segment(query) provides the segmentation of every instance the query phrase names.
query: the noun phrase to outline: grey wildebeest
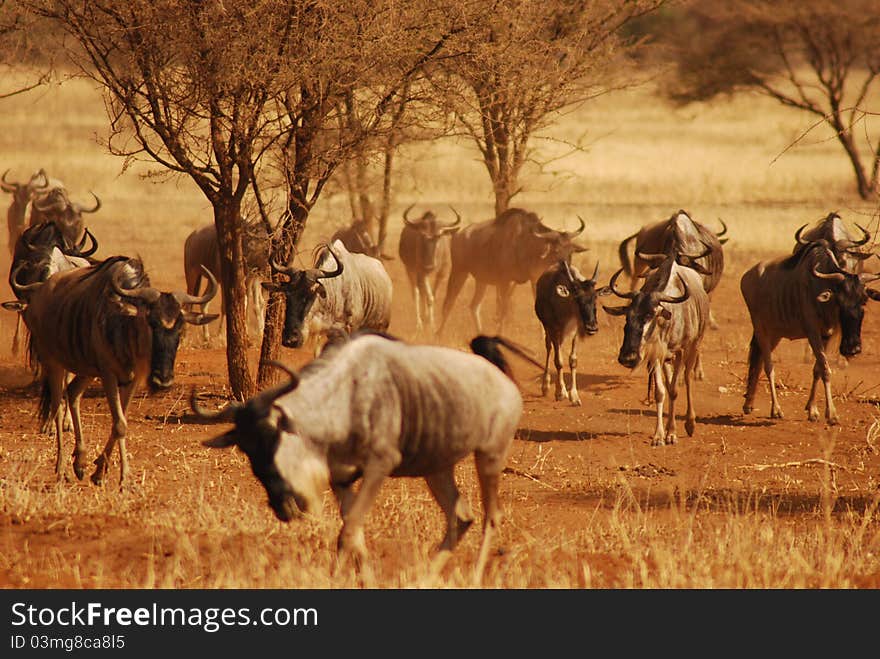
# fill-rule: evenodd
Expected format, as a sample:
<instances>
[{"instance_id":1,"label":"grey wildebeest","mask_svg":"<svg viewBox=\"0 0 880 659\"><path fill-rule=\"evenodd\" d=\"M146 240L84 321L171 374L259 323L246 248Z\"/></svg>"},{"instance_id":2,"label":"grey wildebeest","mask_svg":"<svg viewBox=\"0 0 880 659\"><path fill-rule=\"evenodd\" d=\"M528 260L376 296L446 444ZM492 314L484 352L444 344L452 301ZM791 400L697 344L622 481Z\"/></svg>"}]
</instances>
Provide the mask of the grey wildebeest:
<instances>
[{"instance_id":1,"label":"grey wildebeest","mask_svg":"<svg viewBox=\"0 0 880 659\"><path fill-rule=\"evenodd\" d=\"M315 344L316 352L320 347L319 342L332 330L340 330L348 334L363 329L386 331L390 323L392 295L392 282L381 260L366 255L349 252L339 239L330 245L319 245L313 267L308 269L298 269L292 263L282 266L273 261L269 262L274 271L287 277L287 281L262 283L267 290L278 290L284 294L286 306L282 342L285 347L298 348L311 339Z\"/></svg>"},{"instance_id":2,"label":"grey wildebeest","mask_svg":"<svg viewBox=\"0 0 880 659\"><path fill-rule=\"evenodd\" d=\"M235 423L234 428L204 444L218 449L237 445L249 458L254 475L263 483L271 509L281 521L322 512L322 493L329 486L335 496L343 522L338 541L338 552L362 559L367 552L364 534L364 521L383 481L389 477L423 477L445 516L447 529L438 549L450 553L473 522L471 508L458 491L454 476L455 464L473 454L484 508L483 537L475 575L481 574L493 532L499 522L498 485L522 410L522 398L498 345L511 346L501 338L477 337L471 343L473 354L446 347L409 344L366 333L333 347L297 373L278 363L289 375L289 381L262 392L245 403L233 403L213 414L199 408L194 390L190 405L199 417Z\"/></svg>"},{"instance_id":3,"label":"grey wildebeest","mask_svg":"<svg viewBox=\"0 0 880 659\"><path fill-rule=\"evenodd\" d=\"M494 285L497 291L498 327L501 333L515 284L531 282L534 291L537 280L547 267L561 259L568 259L573 253L586 250L572 241L586 228L583 220L579 218L580 228L572 232L558 231L545 226L535 213L511 207L496 218L467 226L454 235L451 242L451 267L438 335L443 332L453 306L467 278L471 275L475 281L475 290L470 309L478 333L482 331L480 308L487 286Z\"/></svg>"},{"instance_id":4,"label":"grey wildebeest","mask_svg":"<svg viewBox=\"0 0 880 659\"><path fill-rule=\"evenodd\" d=\"M550 385L549 359L552 348L557 375L555 395L556 400L569 399L573 405L581 405L577 386L577 340L597 333L596 297L612 293L608 287L596 287L599 265L597 261L592 277L588 279L582 276L575 266L569 264L567 260L561 260L549 268L539 277L536 286L535 312L543 327L546 353L542 383L542 395L546 396ZM571 347L569 355L570 387L566 389L560 352L569 335L571 339Z\"/></svg>"},{"instance_id":5,"label":"grey wildebeest","mask_svg":"<svg viewBox=\"0 0 880 659\"><path fill-rule=\"evenodd\" d=\"M27 227L27 210L37 190L43 183L45 174L42 169L38 172L32 175L27 183L20 183L7 180L8 168L0 179L0 187L3 191L12 194L12 200L7 210L8 248L11 256L13 254L17 240Z\"/></svg>"},{"instance_id":6,"label":"grey wildebeest","mask_svg":"<svg viewBox=\"0 0 880 659\"><path fill-rule=\"evenodd\" d=\"M31 334L30 349L42 368L43 389L40 404L40 419L55 421L57 452L55 470L60 479L62 472L62 424L60 410L65 392L72 417L76 444L73 456L73 466L76 477L82 479L85 462L85 450L79 407L82 394L91 379L100 378L107 398L112 420L109 440L95 462L96 468L90 479L99 485L105 476L115 444L119 443L120 463L120 485L124 484L128 466L125 442L127 433L126 410L137 388L146 381L151 391L164 390L172 385L174 377L174 363L184 323L203 324L217 317L189 311L187 307L205 302L216 294L216 281L209 275L209 290L200 298L181 292L162 292L150 286L149 279L140 259L116 256L90 266L59 272L43 282L31 284L28 303L18 303Z\"/></svg>"},{"instance_id":7,"label":"grey wildebeest","mask_svg":"<svg viewBox=\"0 0 880 659\"><path fill-rule=\"evenodd\" d=\"M638 292L620 292L615 287L615 282L623 270L618 270L611 279L609 286L616 295L630 300L629 304L621 307L602 306L610 315L626 315L623 340L618 356L618 363L633 370L645 360L654 377L657 420L651 446L677 443L675 407L679 374L683 371L687 402L685 428L689 437L695 432L695 416L692 387L693 374L709 315L709 298L703 287L700 275L694 269L679 265L674 257L670 256L646 280ZM669 400L669 408L665 426L663 416L667 396Z\"/></svg>"},{"instance_id":8,"label":"grey wildebeest","mask_svg":"<svg viewBox=\"0 0 880 659\"><path fill-rule=\"evenodd\" d=\"M403 214L404 225L400 234L398 254L406 270L413 297L416 315L416 331L421 332L424 326L422 305L427 319L429 329L433 331L435 327L434 302L435 294L446 280L450 267L450 246L451 236L459 230L461 216L452 207L457 219L447 224L439 222L435 214L431 210L425 211L418 219L411 219L407 216L413 207L412 204Z\"/></svg>"},{"instance_id":9,"label":"grey wildebeest","mask_svg":"<svg viewBox=\"0 0 880 659\"><path fill-rule=\"evenodd\" d=\"M777 395L772 354L781 339L807 339L815 357L812 385L805 409L811 422L819 419L816 401L818 382L822 379L825 396L825 418L829 424L837 424L838 418L831 393L831 371L826 353L829 342L833 335L840 333L839 353L845 357L852 357L861 351L861 327L867 299L880 300L880 292L866 287L866 283L879 279L880 275L852 273L841 266L828 241L820 240L803 247L792 255L758 263L744 273L740 282L740 288L749 311L753 327L749 350L749 366L743 413L751 414L762 365L770 385L771 399L770 418L783 418Z\"/></svg>"},{"instance_id":10,"label":"grey wildebeest","mask_svg":"<svg viewBox=\"0 0 880 659\"><path fill-rule=\"evenodd\" d=\"M246 269L246 305L247 321L251 330L258 335L262 334L263 325L265 317L265 304L260 283L269 277L269 235L262 222L251 222L245 225L243 244ZM184 271L188 295L198 295L202 285L204 268L211 272L217 281L221 281L219 249L215 225L210 223L192 231L185 240L184 249ZM222 331L222 326L225 315L225 306L221 295L220 302L220 321L218 325L218 332ZM205 342L209 341L208 325L203 325L203 338ZM203 314L208 312L207 307L202 307Z\"/></svg>"}]
</instances>

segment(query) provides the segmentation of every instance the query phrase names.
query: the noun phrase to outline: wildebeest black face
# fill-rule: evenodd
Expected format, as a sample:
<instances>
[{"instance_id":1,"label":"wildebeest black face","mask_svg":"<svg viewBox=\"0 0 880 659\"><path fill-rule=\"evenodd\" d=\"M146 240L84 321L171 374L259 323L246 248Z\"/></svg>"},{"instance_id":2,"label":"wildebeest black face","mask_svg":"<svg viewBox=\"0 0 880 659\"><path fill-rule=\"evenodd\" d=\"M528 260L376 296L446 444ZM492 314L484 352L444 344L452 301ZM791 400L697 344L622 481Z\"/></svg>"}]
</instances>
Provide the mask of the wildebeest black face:
<instances>
[{"instance_id":1,"label":"wildebeest black face","mask_svg":"<svg viewBox=\"0 0 880 659\"><path fill-rule=\"evenodd\" d=\"M596 297L611 294L611 289L604 286L596 289L596 279L598 272L598 263L591 279L584 279L574 267L569 267L564 260L560 271L562 282L557 287L556 293L561 297L570 297L576 307L579 320L579 332L581 336L594 334L598 332L598 328L596 308Z\"/></svg>"},{"instance_id":2,"label":"wildebeest black face","mask_svg":"<svg viewBox=\"0 0 880 659\"><path fill-rule=\"evenodd\" d=\"M285 297L286 307L282 339L283 346L291 348L298 348L302 346L306 338L304 331L304 322L308 314L318 297L326 297L326 291L322 283L305 271L301 271L291 276L290 281L281 284L281 290Z\"/></svg>"},{"instance_id":3,"label":"wildebeest black face","mask_svg":"<svg viewBox=\"0 0 880 659\"><path fill-rule=\"evenodd\" d=\"M174 383L174 364L184 323L180 305L170 293L162 293L156 301L150 304L146 311L147 321L151 330L151 344L150 373L148 379L148 385L152 391L167 389Z\"/></svg>"}]
</instances>

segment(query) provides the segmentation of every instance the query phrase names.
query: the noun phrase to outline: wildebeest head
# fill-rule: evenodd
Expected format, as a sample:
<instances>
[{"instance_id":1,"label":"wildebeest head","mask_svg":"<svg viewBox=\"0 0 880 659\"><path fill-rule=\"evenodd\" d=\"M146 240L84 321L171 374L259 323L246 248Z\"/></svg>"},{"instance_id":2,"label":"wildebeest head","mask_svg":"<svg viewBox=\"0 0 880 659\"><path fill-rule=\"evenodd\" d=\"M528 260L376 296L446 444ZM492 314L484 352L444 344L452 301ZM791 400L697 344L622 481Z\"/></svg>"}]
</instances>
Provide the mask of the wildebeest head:
<instances>
[{"instance_id":1,"label":"wildebeest head","mask_svg":"<svg viewBox=\"0 0 880 659\"><path fill-rule=\"evenodd\" d=\"M559 265L562 281L557 284L555 292L559 297L572 300L576 306L579 320L579 332L582 336L595 334L598 330L596 307L596 297L611 294L611 289L606 286L596 288L599 265L597 261L592 278L586 279L574 268L570 266L566 260L562 260Z\"/></svg>"},{"instance_id":2,"label":"wildebeest head","mask_svg":"<svg viewBox=\"0 0 880 659\"><path fill-rule=\"evenodd\" d=\"M254 474L262 484L268 496L268 502L278 519L288 522L305 514L320 511L323 491L329 482L326 448L297 432L295 421L274 402L280 397L294 390L299 385L299 378L294 372L278 362L269 362L288 373L289 381L263 391L244 403L231 403L217 413L206 412L198 404L193 389L191 406L195 414L205 420L234 422L235 427L222 435L204 442L205 446L216 448L239 447L247 456Z\"/></svg>"},{"instance_id":3,"label":"wildebeest head","mask_svg":"<svg viewBox=\"0 0 880 659\"><path fill-rule=\"evenodd\" d=\"M813 279L812 293L820 306L835 305L841 332L840 354L846 357L851 357L861 353L861 330L864 314L864 307L868 299L880 300L880 292L866 287L867 283L880 279L880 274L856 274L848 271L840 265L834 254L825 241L820 241L816 256L812 261L810 269Z\"/></svg>"},{"instance_id":4,"label":"wildebeest head","mask_svg":"<svg viewBox=\"0 0 880 659\"><path fill-rule=\"evenodd\" d=\"M836 212L832 212L814 226L805 231L808 225L801 226L795 233L796 244L793 251L795 254L804 252L814 242L822 240L827 241L836 259L841 262L843 267L854 271L860 262L871 257L873 252L864 252L859 249L870 241L871 235L865 228L858 224L854 225L864 234L859 240L850 235L845 226L842 219Z\"/></svg>"},{"instance_id":5,"label":"wildebeest head","mask_svg":"<svg viewBox=\"0 0 880 659\"><path fill-rule=\"evenodd\" d=\"M14 202L21 208L21 212L24 213L24 209L27 204L32 198L36 189L42 185L45 173L42 169L38 172L32 175L27 183L20 183L6 180L10 169L7 169L0 178L0 189L13 195Z\"/></svg>"},{"instance_id":6,"label":"wildebeest head","mask_svg":"<svg viewBox=\"0 0 880 659\"><path fill-rule=\"evenodd\" d=\"M403 218L405 226L417 232L419 237L420 263L422 269L429 273L434 271L437 267L437 247L440 240L444 237L453 234L460 230L461 217L454 207L450 206L457 219L448 224L440 223L434 213L429 210L424 212L421 217L413 220L409 219L408 214L415 205L411 205L404 211Z\"/></svg>"},{"instance_id":7,"label":"wildebeest head","mask_svg":"<svg viewBox=\"0 0 880 659\"><path fill-rule=\"evenodd\" d=\"M288 281L274 282L263 282L262 286L267 290L276 290L284 293L286 306L282 342L285 347L300 348L308 337L304 322L318 296L326 297L327 293L321 280L340 276L343 272L343 265L330 246L326 244L325 248L337 266L332 270L325 270L319 267L302 270L296 268L290 263L284 267L271 260L272 271L288 276ZM320 255L316 263L321 263Z\"/></svg>"},{"instance_id":8,"label":"wildebeest head","mask_svg":"<svg viewBox=\"0 0 880 659\"><path fill-rule=\"evenodd\" d=\"M53 223L47 222L27 228L17 239L13 255L13 264L10 272L9 283L18 300L24 300L37 285L46 280L51 273L52 253L56 249L66 256L85 258L92 255L97 249L97 241L87 228L80 242L71 248L67 247L60 229ZM92 246L86 250L87 240L91 240Z\"/></svg>"},{"instance_id":9,"label":"wildebeest head","mask_svg":"<svg viewBox=\"0 0 880 659\"><path fill-rule=\"evenodd\" d=\"M51 188L46 194L34 198L33 208L40 213L41 221L51 221L60 229L67 248L73 248L81 242L85 231L85 227L82 213L96 213L101 207L100 199L92 192L95 202L92 209L71 201L68 197L67 192L63 187Z\"/></svg>"},{"instance_id":10,"label":"wildebeest head","mask_svg":"<svg viewBox=\"0 0 880 659\"><path fill-rule=\"evenodd\" d=\"M568 260L574 252L586 251L586 248L576 244L572 241L585 230L585 221L577 215L580 224L579 228L569 232L551 229L539 221L531 227L529 245L532 249L536 249L540 259L546 264L559 260Z\"/></svg>"},{"instance_id":11,"label":"wildebeest head","mask_svg":"<svg viewBox=\"0 0 880 659\"><path fill-rule=\"evenodd\" d=\"M365 254L374 258L380 258L379 247L374 240L369 230L369 223L365 220L360 219L353 220L351 224L336 231L330 239L330 244L336 240L340 240L349 252Z\"/></svg>"},{"instance_id":12,"label":"wildebeest head","mask_svg":"<svg viewBox=\"0 0 880 659\"><path fill-rule=\"evenodd\" d=\"M206 314L190 310L191 305L203 305L213 298L217 291L217 281L211 272L203 266L204 273L208 280L208 287L203 296L196 296L181 292L162 292L150 286L139 260L129 259L118 264L110 276L111 287L118 297L115 301L118 311L124 316L144 318L150 331L150 370L148 378L148 385L152 391L167 389L174 383L174 365L184 323L201 325L219 318L218 314Z\"/></svg>"},{"instance_id":13,"label":"wildebeest head","mask_svg":"<svg viewBox=\"0 0 880 659\"><path fill-rule=\"evenodd\" d=\"M630 300L628 305L617 307L602 306L606 312L614 316L626 315L623 341L618 356L618 363L633 370L643 360L645 343L651 338L656 330L671 319L673 313L662 305L684 303L689 297L690 293L684 280L678 278L684 292L678 296L669 295L663 292L671 274L673 259L668 259L660 269L660 275L656 286L646 286L638 292L621 292L616 289L615 282L624 269L618 270L612 277L608 287L616 295Z\"/></svg>"}]
</instances>

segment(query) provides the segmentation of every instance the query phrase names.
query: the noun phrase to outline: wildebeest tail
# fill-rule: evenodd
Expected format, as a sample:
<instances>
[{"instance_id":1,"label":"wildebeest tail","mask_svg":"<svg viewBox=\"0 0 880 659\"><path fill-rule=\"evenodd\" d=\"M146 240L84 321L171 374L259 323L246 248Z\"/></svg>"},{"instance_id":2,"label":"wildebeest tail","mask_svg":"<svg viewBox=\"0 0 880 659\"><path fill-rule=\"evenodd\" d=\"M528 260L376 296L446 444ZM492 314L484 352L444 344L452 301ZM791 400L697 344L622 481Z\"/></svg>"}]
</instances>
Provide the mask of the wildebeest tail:
<instances>
[{"instance_id":1,"label":"wildebeest tail","mask_svg":"<svg viewBox=\"0 0 880 659\"><path fill-rule=\"evenodd\" d=\"M620 244L618 250L620 262L625 274L630 277L633 275L633 264L629 257L628 248L629 243L633 241L638 236L638 231L623 240Z\"/></svg>"},{"instance_id":2,"label":"wildebeest tail","mask_svg":"<svg viewBox=\"0 0 880 659\"><path fill-rule=\"evenodd\" d=\"M38 414L40 427L44 427L49 419L51 411L51 393L48 378L44 377L41 380L40 402L39 400Z\"/></svg>"},{"instance_id":3,"label":"wildebeest tail","mask_svg":"<svg viewBox=\"0 0 880 659\"><path fill-rule=\"evenodd\" d=\"M470 343L471 350L476 354L490 361L512 380L516 381L508 362L499 347L503 347L523 359L543 370L542 365L529 355L526 349L502 337L497 336L491 337L484 335L477 335Z\"/></svg>"}]
</instances>

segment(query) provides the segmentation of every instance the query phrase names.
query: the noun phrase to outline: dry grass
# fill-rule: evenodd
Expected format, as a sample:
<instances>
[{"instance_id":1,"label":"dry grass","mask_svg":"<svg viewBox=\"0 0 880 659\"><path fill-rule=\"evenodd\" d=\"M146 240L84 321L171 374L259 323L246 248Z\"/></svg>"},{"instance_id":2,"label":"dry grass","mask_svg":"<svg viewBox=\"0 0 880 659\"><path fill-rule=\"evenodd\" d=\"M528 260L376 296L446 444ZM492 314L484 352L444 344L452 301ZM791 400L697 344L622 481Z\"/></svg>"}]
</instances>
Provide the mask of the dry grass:
<instances>
[{"instance_id":1,"label":"dry grass","mask_svg":"<svg viewBox=\"0 0 880 659\"><path fill-rule=\"evenodd\" d=\"M322 518L288 526L275 521L264 507L255 515L254 502L264 501L242 456L220 460L213 453L132 445L133 463L155 463L129 491L65 484L47 486L54 450L46 440L4 428L0 421L0 569L6 583L22 586L228 588L469 587L480 534L472 529L439 579L422 567L441 534L440 514L421 481L388 482L367 521L374 568L364 576L336 570L332 558L339 521L328 499ZM618 241L646 222L663 219L681 206L709 225L722 216L730 228L731 248L762 254L788 250L795 228L837 209L847 218L876 226L877 204L865 204L851 194L850 172L840 149L820 136L772 161L806 126L800 115L754 97L676 111L643 90L604 98L565 118L552 137L573 142L586 134L590 150L561 157L541 172L533 169L523 177L528 186L516 203L540 211L550 225L574 227L579 213L588 221L590 256L612 266ZM810 471L821 480L819 502L796 515L779 512L786 502L758 488L740 493L694 489L649 498L624 474L611 479L585 469L589 486L557 483L555 496L570 496L577 504L565 529L544 529L536 492L548 492L541 484L511 476L502 482L506 515L499 544L505 551L492 557L483 585L490 588L848 588L880 585L880 526L875 495L867 491L868 506L840 509L828 465ZM210 206L188 180L146 181L141 164L122 172L122 161L108 155L94 140L107 130L100 96L85 82L71 82L43 93L4 101L0 151L13 179L22 179L41 166L66 181L76 199L88 200L88 189L100 195L104 208L89 221L105 255L135 249L144 257L156 285L182 288L182 244L189 230L211 220ZM463 143L448 142L408 147L400 160L399 209L413 201L438 207L452 202L472 222L490 216L489 185L474 152ZM326 196L315 209L304 242L308 246L349 215L345 198ZM469 463L459 470L463 489L477 508L477 490ZM523 471L549 467L556 457L543 455L541 463L515 464ZM542 147L547 155L562 156L566 147L550 140ZM866 445L877 451L877 428L871 426ZM6 351L9 316L0 320ZM32 530L24 534L11 532L20 523Z\"/></svg>"}]
</instances>

